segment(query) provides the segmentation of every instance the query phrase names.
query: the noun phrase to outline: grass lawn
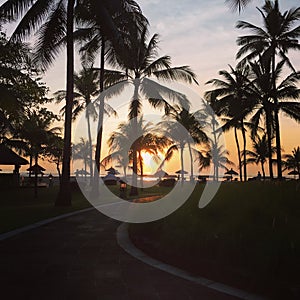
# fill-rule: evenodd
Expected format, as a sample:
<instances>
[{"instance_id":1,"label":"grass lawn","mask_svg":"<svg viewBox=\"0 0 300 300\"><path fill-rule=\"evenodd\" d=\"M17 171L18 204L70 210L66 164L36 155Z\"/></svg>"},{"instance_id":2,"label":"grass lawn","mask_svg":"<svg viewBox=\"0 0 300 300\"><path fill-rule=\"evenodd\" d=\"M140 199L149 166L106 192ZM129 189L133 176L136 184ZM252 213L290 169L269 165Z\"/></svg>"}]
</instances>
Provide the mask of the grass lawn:
<instances>
[{"instance_id":1,"label":"grass lawn","mask_svg":"<svg viewBox=\"0 0 300 300\"><path fill-rule=\"evenodd\" d=\"M49 218L59 215L89 207L90 203L86 200L80 192L73 193L72 206L70 207L55 207L54 204L58 191L58 187L51 188L38 188L38 198L34 200L32 188L21 188L10 190L1 190L0 213L0 233L2 233L24 226Z\"/></svg>"},{"instance_id":2,"label":"grass lawn","mask_svg":"<svg viewBox=\"0 0 300 300\"><path fill-rule=\"evenodd\" d=\"M203 209L198 209L199 196L203 189L203 185L199 185L186 203L179 209L171 215L161 220L145 224L131 224L129 230L133 242L147 253L169 263L188 270L195 275L199 275L262 294L266 294L272 298L281 299L300 299L300 193L299 182L264 183L260 182L250 182L246 183L227 183L223 184L213 201Z\"/></svg>"},{"instance_id":3,"label":"grass lawn","mask_svg":"<svg viewBox=\"0 0 300 300\"><path fill-rule=\"evenodd\" d=\"M33 193L33 188L24 188L1 190L0 211L0 233L2 233L21 227L49 218L74 211L90 207L91 205L79 191L73 193L72 203L72 207L55 207L54 204L58 191L58 187L51 188L38 188L38 198L34 200ZM155 186L139 192L139 197L148 197L165 194L169 192L171 188L160 188ZM118 184L117 186L109 186L110 190L118 196L120 193ZM133 200L136 197L128 197L129 200ZM128 189L128 195L129 193L129 187Z\"/></svg>"}]
</instances>

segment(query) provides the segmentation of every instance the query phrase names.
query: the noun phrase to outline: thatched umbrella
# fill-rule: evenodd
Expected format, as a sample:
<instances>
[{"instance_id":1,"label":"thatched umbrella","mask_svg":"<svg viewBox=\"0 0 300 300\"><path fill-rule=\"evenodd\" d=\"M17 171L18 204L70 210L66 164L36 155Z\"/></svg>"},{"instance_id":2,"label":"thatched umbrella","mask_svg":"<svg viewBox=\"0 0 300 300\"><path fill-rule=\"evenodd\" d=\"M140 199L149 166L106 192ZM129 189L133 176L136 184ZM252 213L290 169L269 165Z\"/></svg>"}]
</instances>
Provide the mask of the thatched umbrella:
<instances>
[{"instance_id":1,"label":"thatched umbrella","mask_svg":"<svg viewBox=\"0 0 300 300\"><path fill-rule=\"evenodd\" d=\"M34 173L32 174L36 174L40 175L39 174L43 175L44 174L43 171L47 170L41 166L37 164L34 165L27 169L27 171Z\"/></svg>"},{"instance_id":2,"label":"thatched umbrella","mask_svg":"<svg viewBox=\"0 0 300 300\"><path fill-rule=\"evenodd\" d=\"M2 144L0 144L0 165L15 165L17 166L29 164L29 162L25 159L20 156L13 151Z\"/></svg>"},{"instance_id":3,"label":"thatched umbrella","mask_svg":"<svg viewBox=\"0 0 300 300\"><path fill-rule=\"evenodd\" d=\"M231 169L224 173L231 176L231 181L234 174L235 177L236 176L239 174L231 168Z\"/></svg>"}]
</instances>

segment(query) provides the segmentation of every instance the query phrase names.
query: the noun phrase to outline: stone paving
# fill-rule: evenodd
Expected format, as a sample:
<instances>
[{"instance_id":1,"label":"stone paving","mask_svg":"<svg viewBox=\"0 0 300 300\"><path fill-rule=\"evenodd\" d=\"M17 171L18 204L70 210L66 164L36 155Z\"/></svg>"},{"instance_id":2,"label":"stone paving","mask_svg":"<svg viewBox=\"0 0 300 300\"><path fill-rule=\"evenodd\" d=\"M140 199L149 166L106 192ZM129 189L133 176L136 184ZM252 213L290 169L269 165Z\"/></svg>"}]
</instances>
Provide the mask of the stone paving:
<instances>
[{"instance_id":1,"label":"stone paving","mask_svg":"<svg viewBox=\"0 0 300 300\"><path fill-rule=\"evenodd\" d=\"M57 221L0 242L0 299L97 299L170 299L174 300L197 299L212 299L221 300L238 299L190 282L149 266L132 257L119 247L116 240L116 229L121 224L108 218L94 210Z\"/></svg>"}]
</instances>

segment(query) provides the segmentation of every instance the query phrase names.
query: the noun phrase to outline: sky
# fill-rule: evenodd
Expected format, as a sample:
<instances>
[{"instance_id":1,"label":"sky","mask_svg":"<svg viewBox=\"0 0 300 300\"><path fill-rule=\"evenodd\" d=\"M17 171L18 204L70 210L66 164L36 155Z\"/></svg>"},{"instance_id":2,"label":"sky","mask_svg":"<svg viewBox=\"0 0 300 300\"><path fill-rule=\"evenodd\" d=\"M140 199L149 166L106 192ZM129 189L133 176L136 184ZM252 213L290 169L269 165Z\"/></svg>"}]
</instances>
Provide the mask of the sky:
<instances>
[{"instance_id":1,"label":"sky","mask_svg":"<svg viewBox=\"0 0 300 300\"><path fill-rule=\"evenodd\" d=\"M260 14L255 7L263 5L263 0L255 0L241 13L231 11L223 0L137 0L150 23L150 34L158 33L160 37L160 55L171 55L173 66L189 65L197 75L199 85L180 87L184 90L191 89L197 96L191 100L193 109L198 109L201 98L206 90L212 89L204 83L209 80L218 77L218 70L228 69L228 64L235 66L235 55L238 49L236 45L236 38L240 35L244 35L246 31L236 30L235 25L237 20L244 20L258 25L262 25ZM50 88L51 93L61 89L65 89L65 56L63 51L43 78L46 83ZM282 143L284 151L289 152L300 143L300 126L293 121L288 120L282 116L281 128L282 132ZM232 133L226 136L226 144L231 154L232 161L236 162L236 156ZM300 5L299 0L280 0L281 11ZM290 53L290 57L296 69L300 69L300 54ZM122 117L112 122L105 126L106 135L113 130L120 121ZM52 105L51 109L58 112L60 107ZM14 27L10 26L6 28L9 35ZM79 60L76 60L76 69L80 68ZM256 174L256 168L251 167L251 173ZM79 138L79 134L75 131L74 136ZM121 117L126 115L122 112Z\"/></svg>"}]
</instances>

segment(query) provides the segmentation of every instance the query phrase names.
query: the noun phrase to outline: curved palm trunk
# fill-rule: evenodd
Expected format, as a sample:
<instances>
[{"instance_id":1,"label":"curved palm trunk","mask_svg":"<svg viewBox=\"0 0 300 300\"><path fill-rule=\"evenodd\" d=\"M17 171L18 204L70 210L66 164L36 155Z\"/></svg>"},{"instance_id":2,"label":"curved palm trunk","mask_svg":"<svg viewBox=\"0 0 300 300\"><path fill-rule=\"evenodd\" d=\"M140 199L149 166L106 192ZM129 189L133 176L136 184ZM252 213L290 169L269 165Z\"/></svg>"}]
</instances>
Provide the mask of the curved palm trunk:
<instances>
[{"instance_id":1,"label":"curved palm trunk","mask_svg":"<svg viewBox=\"0 0 300 300\"><path fill-rule=\"evenodd\" d=\"M264 181L265 179L265 175L264 162L261 162L261 168L263 176Z\"/></svg>"},{"instance_id":2,"label":"curved palm trunk","mask_svg":"<svg viewBox=\"0 0 300 300\"><path fill-rule=\"evenodd\" d=\"M100 101L98 117L97 139L95 153L95 162L96 166L94 170L94 183L93 190L94 188L94 193L98 193L99 187L99 180L98 180L100 173L101 152L102 146L103 125L104 113L104 101L105 99L103 94L104 88L104 82L105 60L105 40L103 36L102 38L102 42L100 58Z\"/></svg>"},{"instance_id":3,"label":"curved palm trunk","mask_svg":"<svg viewBox=\"0 0 300 300\"><path fill-rule=\"evenodd\" d=\"M130 111L130 115L133 116L133 129L134 135L137 139L136 129L137 131L137 120L138 114L139 98L138 94L139 88L140 81L139 83L139 78L136 78L134 85L134 93L131 107L132 111L131 113ZM135 141L132 146L133 156L133 169L132 180L132 184L130 192L130 195L134 195L132 196L138 195L137 180L138 161L137 156L137 149Z\"/></svg>"},{"instance_id":4,"label":"curved palm trunk","mask_svg":"<svg viewBox=\"0 0 300 300\"><path fill-rule=\"evenodd\" d=\"M30 156L30 166L29 166L31 169L32 165L33 157L31 153ZM29 178L31 178L32 173L33 172L29 171Z\"/></svg>"},{"instance_id":5,"label":"curved palm trunk","mask_svg":"<svg viewBox=\"0 0 300 300\"><path fill-rule=\"evenodd\" d=\"M35 176L34 179L34 197L35 199L38 198L38 174L37 170L35 170L34 175ZM35 164L37 167L38 163L38 154L36 154L35 157Z\"/></svg>"},{"instance_id":6,"label":"curved palm trunk","mask_svg":"<svg viewBox=\"0 0 300 300\"><path fill-rule=\"evenodd\" d=\"M141 155L141 151L138 152L139 157L140 173L141 177L140 181L141 179L141 188L143 191L143 160Z\"/></svg>"},{"instance_id":7,"label":"curved palm trunk","mask_svg":"<svg viewBox=\"0 0 300 300\"><path fill-rule=\"evenodd\" d=\"M64 136L63 163L62 170L62 183L60 187L59 193L55 203L56 206L70 206L71 204L70 174L71 148L72 115L73 100L74 78L74 46L73 35L74 13L74 8L75 0L68 0L67 9L67 30L66 34L67 48L67 79L66 100L65 113Z\"/></svg>"},{"instance_id":8,"label":"curved palm trunk","mask_svg":"<svg viewBox=\"0 0 300 300\"><path fill-rule=\"evenodd\" d=\"M240 181L242 181L243 180L242 175L242 169L241 154L239 142L237 133L237 129L238 128L234 127L235 143L236 141L237 150L238 154L239 168Z\"/></svg>"},{"instance_id":9,"label":"curved palm trunk","mask_svg":"<svg viewBox=\"0 0 300 300\"><path fill-rule=\"evenodd\" d=\"M276 142L276 146L277 164L277 175L279 179L282 179L282 166L281 149L281 144L280 129L279 118L278 114L279 114L278 110L276 107L275 116L275 123L276 129L275 127Z\"/></svg>"},{"instance_id":10,"label":"curved palm trunk","mask_svg":"<svg viewBox=\"0 0 300 300\"><path fill-rule=\"evenodd\" d=\"M281 146L279 118L278 113L279 115L278 108L278 99L276 93L274 94L275 112L275 117L274 115L275 121L275 132L276 146L277 166L277 177L282 180L282 167L281 150ZM275 59L276 53L274 47L272 57L272 76L273 90L276 91L276 85L275 66Z\"/></svg>"},{"instance_id":11,"label":"curved palm trunk","mask_svg":"<svg viewBox=\"0 0 300 300\"><path fill-rule=\"evenodd\" d=\"M247 179L247 168L246 151L246 145L247 147L246 141L247 143L246 138L246 134L243 119L241 122L242 131L243 141L243 158L244 162L243 166L244 170L244 180L246 183Z\"/></svg>"},{"instance_id":12,"label":"curved palm trunk","mask_svg":"<svg viewBox=\"0 0 300 300\"><path fill-rule=\"evenodd\" d=\"M190 158L190 163L191 175L190 180L193 181L194 179L194 173L193 158L191 146L189 142L188 141L188 146Z\"/></svg>"},{"instance_id":13,"label":"curved palm trunk","mask_svg":"<svg viewBox=\"0 0 300 300\"><path fill-rule=\"evenodd\" d=\"M266 111L266 121L267 135L268 153L269 172L270 178L273 179L274 177L273 173L272 158L272 135L271 126L270 121L271 123L270 116L270 112L268 108Z\"/></svg>"},{"instance_id":14,"label":"curved palm trunk","mask_svg":"<svg viewBox=\"0 0 300 300\"><path fill-rule=\"evenodd\" d=\"M183 174L184 168L184 163L183 154L184 146L180 146L180 152L181 168L181 172L182 170L181 175L181 182L183 185L184 181L184 172Z\"/></svg>"},{"instance_id":15,"label":"curved palm trunk","mask_svg":"<svg viewBox=\"0 0 300 300\"><path fill-rule=\"evenodd\" d=\"M91 128L90 121L90 116L87 109L87 116L86 114L88 129L87 127L88 131L89 153L89 159L90 177L90 184L92 184L93 176L93 161L92 144Z\"/></svg>"}]
</instances>

